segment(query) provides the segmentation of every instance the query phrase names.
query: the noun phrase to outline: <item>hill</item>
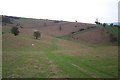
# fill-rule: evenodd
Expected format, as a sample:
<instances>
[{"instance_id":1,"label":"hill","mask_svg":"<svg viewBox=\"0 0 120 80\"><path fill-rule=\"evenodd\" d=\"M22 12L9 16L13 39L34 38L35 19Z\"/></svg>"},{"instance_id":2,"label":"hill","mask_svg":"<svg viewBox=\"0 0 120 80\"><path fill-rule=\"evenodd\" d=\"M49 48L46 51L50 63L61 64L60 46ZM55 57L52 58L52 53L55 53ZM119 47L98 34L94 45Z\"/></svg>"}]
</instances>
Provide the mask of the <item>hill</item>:
<instances>
[{"instance_id":1,"label":"hill","mask_svg":"<svg viewBox=\"0 0 120 80\"><path fill-rule=\"evenodd\" d=\"M32 37L33 31L36 29L40 31L42 33L40 34L45 34L56 37L66 36L71 34L75 36L71 36L74 37L78 36L77 39L78 37L80 38L76 40L79 41L77 40L81 41L85 41L86 43L86 41L90 43L93 42L91 43L95 43L99 44L97 43L103 44L101 43L105 44L105 42L107 43L111 43L109 39L109 33L108 35L107 30L101 27L99 29L98 26L95 24L90 24L86 23L74 22L62 21L56 20L40 19L23 18L18 17L4 16L3 17L3 23L9 23L5 25L3 25L3 30L4 32L2 33L5 33L7 25L8 26L10 27L8 29L7 27L7 32L10 32L11 27L15 26L19 27L21 32L20 35L28 35ZM5 21L4 22L4 17L7 20ZM62 30L58 29L61 27ZM83 36L81 36L79 35L83 35ZM84 36L84 35L88 35L86 36ZM90 36L91 38L88 37Z\"/></svg>"},{"instance_id":2,"label":"hill","mask_svg":"<svg viewBox=\"0 0 120 80\"><path fill-rule=\"evenodd\" d=\"M2 77L5 78L107 78L105 77L112 78L117 78L118 76L118 46L114 43L109 41L109 34L106 33L106 29L95 24L82 23L78 22L72 22L53 20L37 19L15 18L7 17L9 18L11 23L6 22L4 23L7 23L2 26L3 30L2 39L2 63L3 61L2 68L3 66L2 72L3 70ZM20 34L18 36L14 36L10 31L13 26L17 26L20 30ZM33 36L33 31L36 29L40 31L42 36L37 41ZM61 25L61 29L60 31L60 27Z\"/></svg>"}]
</instances>

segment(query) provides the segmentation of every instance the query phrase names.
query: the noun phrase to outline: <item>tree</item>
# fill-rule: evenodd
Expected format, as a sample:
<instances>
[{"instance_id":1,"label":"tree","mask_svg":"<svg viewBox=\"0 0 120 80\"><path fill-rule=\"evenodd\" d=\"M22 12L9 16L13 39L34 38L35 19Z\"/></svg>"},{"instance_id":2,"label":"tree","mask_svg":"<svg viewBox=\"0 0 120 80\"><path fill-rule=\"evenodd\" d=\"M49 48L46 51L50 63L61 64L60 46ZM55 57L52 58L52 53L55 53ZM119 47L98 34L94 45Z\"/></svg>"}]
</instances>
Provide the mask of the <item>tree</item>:
<instances>
[{"instance_id":1,"label":"tree","mask_svg":"<svg viewBox=\"0 0 120 80\"><path fill-rule=\"evenodd\" d=\"M117 42L117 38L112 34L110 32L109 38L110 36L110 41L113 42Z\"/></svg>"},{"instance_id":2,"label":"tree","mask_svg":"<svg viewBox=\"0 0 120 80\"><path fill-rule=\"evenodd\" d=\"M19 30L19 28L17 27L12 27L11 32L13 34L16 36L20 33Z\"/></svg>"},{"instance_id":3,"label":"tree","mask_svg":"<svg viewBox=\"0 0 120 80\"><path fill-rule=\"evenodd\" d=\"M111 23L110 26L113 27L113 23Z\"/></svg>"},{"instance_id":4,"label":"tree","mask_svg":"<svg viewBox=\"0 0 120 80\"><path fill-rule=\"evenodd\" d=\"M41 35L39 31L35 30L33 34L36 39L38 39Z\"/></svg>"},{"instance_id":5,"label":"tree","mask_svg":"<svg viewBox=\"0 0 120 80\"><path fill-rule=\"evenodd\" d=\"M96 24L100 24L100 22L98 22L98 17L95 21Z\"/></svg>"},{"instance_id":6,"label":"tree","mask_svg":"<svg viewBox=\"0 0 120 80\"><path fill-rule=\"evenodd\" d=\"M108 24L105 23L103 23L103 27L104 27Z\"/></svg>"}]
</instances>

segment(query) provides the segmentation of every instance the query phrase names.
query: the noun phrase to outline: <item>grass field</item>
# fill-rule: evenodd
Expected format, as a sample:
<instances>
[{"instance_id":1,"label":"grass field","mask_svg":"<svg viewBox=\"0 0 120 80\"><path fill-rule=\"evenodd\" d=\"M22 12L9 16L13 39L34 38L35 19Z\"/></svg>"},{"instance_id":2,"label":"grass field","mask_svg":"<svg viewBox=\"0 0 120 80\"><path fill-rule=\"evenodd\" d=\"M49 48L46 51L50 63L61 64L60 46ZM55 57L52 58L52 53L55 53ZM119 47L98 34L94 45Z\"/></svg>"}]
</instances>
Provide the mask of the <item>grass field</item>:
<instances>
[{"instance_id":1,"label":"grass field","mask_svg":"<svg viewBox=\"0 0 120 80\"><path fill-rule=\"evenodd\" d=\"M16 19L9 17L5 18L9 20L14 24L5 23L7 24L2 26L2 77L5 78L117 78L118 76L118 45L115 44L118 42L111 42L110 39L110 34L112 33L118 40L120 43L120 39L118 37L118 33L120 29L112 27L104 27L100 25L84 23L77 22L73 22L61 21L57 23L53 20L35 19L20 18ZM11 28L14 26L19 27L20 33L18 36L13 36L15 35L11 34ZM37 40L33 37L33 31L37 29L41 34L41 38ZM61 25L61 31L59 28Z\"/></svg>"},{"instance_id":2,"label":"grass field","mask_svg":"<svg viewBox=\"0 0 120 80\"><path fill-rule=\"evenodd\" d=\"M3 66L2 64L3 70L3 78L63 78L67 77L78 78L108 78L117 77L118 71L118 48L117 46L107 45L98 45L94 46L90 45L87 45L83 43L79 43L61 38L57 38L49 36L43 36L41 39L37 40L36 40L31 37L26 36L24 35L14 36L11 34L7 33L3 35L3 40L2 44L3 48L3 57L2 55L3 61ZM36 44L34 46L30 45L32 44Z\"/></svg>"}]
</instances>

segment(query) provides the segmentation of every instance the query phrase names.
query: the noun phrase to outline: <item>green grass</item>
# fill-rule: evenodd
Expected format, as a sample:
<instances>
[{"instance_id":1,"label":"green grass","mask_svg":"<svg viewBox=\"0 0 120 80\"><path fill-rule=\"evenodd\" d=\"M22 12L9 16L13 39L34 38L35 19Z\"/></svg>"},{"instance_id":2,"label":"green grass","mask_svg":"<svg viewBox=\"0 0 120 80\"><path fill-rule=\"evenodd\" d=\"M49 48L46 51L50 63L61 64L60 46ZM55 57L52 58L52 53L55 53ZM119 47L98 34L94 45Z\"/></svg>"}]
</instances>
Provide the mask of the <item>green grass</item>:
<instances>
[{"instance_id":1,"label":"green grass","mask_svg":"<svg viewBox=\"0 0 120 80\"><path fill-rule=\"evenodd\" d=\"M119 31L120 33L120 28L116 27L112 27L108 26L106 27L105 28L105 29L114 35L118 40L118 45L120 45L120 36Z\"/></svg>"},{"instance_id":2,"label":"green grass","mask_svg":"<svg viewBox=\"0 0 120 80\"><path fill-rule=\"evenodd\" d=\"M53 38L52 36L50 40L45 39L35 40L31 38L24 36L18 36L14 37L14 36L9 34L5 34L4 36L3 34L3 77L6 78L16 77L25 78L40 78L59 77L63 78L61 77L87 78L91 78L98 77L102 78L109 77L109 78L113 77L117 77L118 69L117 60L118 62L117 55L117 46L102 46L90 47L86 45L80 43L76 43L72 41L60 39L61 38ZM70 52L71 49L73 49L74 53ZM31 46L32 43L36 44L34 45L36 46ZM89 50L87 51L83 51L82 49ZM60 46L62 45L63 47ZM65 48L64 46L65 44Z\"/></svg>"},{"instance_id":3,"label":"green grass","mask_svg":"<svg viewBox=\"0 0 120 80\"><path fill-rule=\"evenodd\" d=\"M100 58L93 58L93 61L91 55L90 57L88 56L83 56L75 57L66 55L62 53L57 53L53 52L57 49L57 45L54 43L56 42L55 40L51 47L53 49L48 49L47 52L46 51L48 57L56 64L64 71L64 74L67 74L71 77L94 77L92 78L97 77L101 77L101 76L105 78L106 77L117 76L114 74L117 74L117 66L112 66L116 69L109 68L107 67L112 65L110 64L117 65L117 59L115 60L114 58L114 60L110 57L106 57L106 56L99 59ZM83 69L78 69L78 68L72 65L73 64L80 66ZM101 66L102 68L99 67Z\"/></svg>"},{"instance_id":4,"label":"green grass","mask_svg":"<svg viewBox=\"0 0 120 80\"><path fill-rule=\"evenodd\" d=\"M107 26L106 28L105 26L106 30L107 30L113 34L114 36L118 38L118 33L120 30L120 28Z\"/></svg>"},{"instance_id":5,"label":"green grass","mask_svg":"<svg viewBox=\"0 0 120 80\"><path fill-rule=\"evenodd\" d=\"M75 69L77 68L73 66L71 62L67 62L70 61L70 57L61 53L57 53L53 52L56 51L58 49L57 44L57 40L55 39L53 39L51 43L52 43L51 46L51 48L46 50L45 52L48 58L54 62L61 70L62 68L63 74L66 74L70 76L71 77L83 77L88 76L86 73L82 72L77 69Z\"/></svg>"}]
</instances>

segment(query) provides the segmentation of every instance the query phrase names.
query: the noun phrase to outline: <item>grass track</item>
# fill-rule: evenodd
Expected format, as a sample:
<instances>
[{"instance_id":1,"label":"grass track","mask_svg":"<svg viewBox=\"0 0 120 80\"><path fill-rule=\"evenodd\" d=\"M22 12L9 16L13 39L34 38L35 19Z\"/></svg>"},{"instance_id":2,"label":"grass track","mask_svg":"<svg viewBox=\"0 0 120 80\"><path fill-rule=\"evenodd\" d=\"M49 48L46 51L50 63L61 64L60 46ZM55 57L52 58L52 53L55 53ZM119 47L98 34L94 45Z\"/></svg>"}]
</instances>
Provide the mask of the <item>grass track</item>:
<instances>
[{"instance_id":1,"label":"grass track","mask_svg":"<svg viewBox=\"0 0 120 80\"><path fill-rule=\"evenodd\" d=\"M108 46L102 47L104 46L98 47L92 47L92 51L89 51L89 53L83 52L81 50L75 53L73 57L73 55L70 55L70 53L65 51L65 46L62 50L59 45L60 45L61 40L65 45L69 45L79 49L78 45L80 46L84 44L77 44L73 42L72 43L66 40L64 40L57 38L53 38L50 40L45 41L46 39L41 40L37 40L31 39L27 37L22 36L18 37L15 37L11 35L4 35L3 38L4 42L3 43L3 77L23 77L23 78L27 77L31 78L32 77L39 77L37 78L44 77L71 77L80 78L99 77L103 77L101 78L108 77L116 77L117 75L117 57L116 53L118 52L110 52L116 50L116 47L114 46ZM18 41L23 41L22 45L18 43ZM35 46L30 46L32 42L33 44L34 42ZM67 51L72 50L70 49L72 48L68 47ZM105 52L108 51L107 53ZM77 53L78 55L75 54Z\"/></svg>"},{"instance_id":2,"label":"grass track","mask_svg":"<svg viewBox=\"0 0 120 80\"><path fill-rule=\"evenodd\" d=\"M88 61L87 60L87 58L90 59L87 57L82 58L84 61L84 58L86 58L85 59L86 61L82 62L81 60L80 62L80 57L78 58L72 56L72 57L68 55L66 55L62 53L55 53L56 50L58 50L57 41L59 40L55 39L54 39L51 41L52 45L51 43L51 48L45 51L45 52L50 60L52 60L59 68L63 70L64 74L67 74L72 77L83 77L87 76L89 77L93 77L93 78L102 76L105 77L109 77L113 75L111 74L108 72L108 73L104 71L102 71L92 66L87 65L91 63L84 63ZM96 66L95 64L94 66ZM79 66L79 70L78 68Z\"/></svg>"}]
</instances>

